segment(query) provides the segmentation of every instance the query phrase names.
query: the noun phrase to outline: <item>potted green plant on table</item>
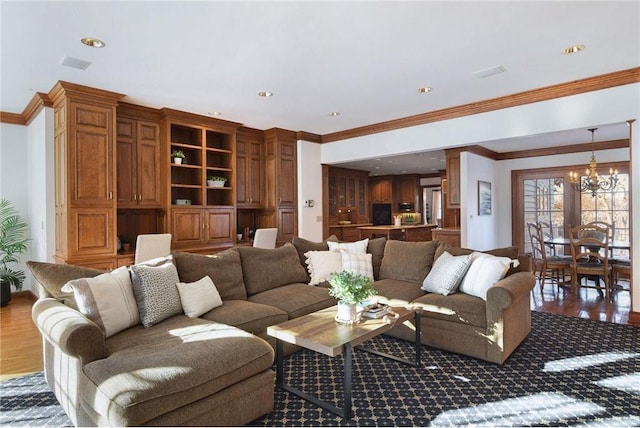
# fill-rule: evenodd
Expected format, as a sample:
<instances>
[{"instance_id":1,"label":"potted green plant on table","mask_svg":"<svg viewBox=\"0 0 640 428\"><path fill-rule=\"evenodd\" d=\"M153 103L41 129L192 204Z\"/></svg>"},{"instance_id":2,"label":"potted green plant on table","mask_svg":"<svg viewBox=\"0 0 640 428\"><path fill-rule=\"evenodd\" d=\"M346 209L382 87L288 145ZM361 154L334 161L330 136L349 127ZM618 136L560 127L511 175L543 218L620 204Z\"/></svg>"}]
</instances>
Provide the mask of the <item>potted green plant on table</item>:
<instances>
[{"instance_id":1,"label":"potted green plant on table","mask_svg":"<svg viewBox=\"0 0 640 428\"><path fill-rule=\"evenodd\" d=\"M172 157L175 164L182 164L186 158L186 157L183 151L179 150L173 150L171 156Z\"/></svg>"},{"instance_id":2,"label":"potted green plant on table","mask_svg":"<svg viewBox=\"0 0 640 428\"><path fill-rule=\"evenodd\" d=\"M227 179L226 177L218 176L209 176L207 179L207 185L213 187L224 187L225 183L226 183Z\"/></svg>"},{"instance_id":3,"label":"potted green plant on table","mask_svg":"<svg viewBox=\"0 0 640 428\"><path fill-rule=\"evenodd\" d=\"M330 286L329 290L329 294L338 300L338 311L336 321L349 324L358 321L357 304L368 299L376 294L376 290L372 287L372 280L366 276L354 274L348 271L341 271L331 275L329 279Z\"/></svg>"},{"instance_id":4,"label":"potted green plant on table","mask_svg":"<svg viewBox=\"0 0 640 428\"><path fill-rule=\"evenodd\" d=\"M18 292L22 289L23 282L26 277L24 271L11 269L7 265L18 261L20 255L26 252L28 240L27 234L28 230L28 224L19 214L8 199L0 199L0 268L1 306L6 306L11 299L11 284L15 287Z\"/></svg>"}]
</instances>

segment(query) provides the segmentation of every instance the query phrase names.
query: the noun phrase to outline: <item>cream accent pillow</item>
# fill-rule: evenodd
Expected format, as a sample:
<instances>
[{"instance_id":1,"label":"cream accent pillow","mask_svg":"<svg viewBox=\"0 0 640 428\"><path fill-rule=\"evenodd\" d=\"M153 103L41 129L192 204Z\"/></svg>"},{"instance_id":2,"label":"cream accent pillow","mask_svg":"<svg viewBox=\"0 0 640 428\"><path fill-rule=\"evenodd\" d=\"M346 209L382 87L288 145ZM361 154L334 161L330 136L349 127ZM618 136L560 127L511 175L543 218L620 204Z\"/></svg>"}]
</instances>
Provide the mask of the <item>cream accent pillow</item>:
<instances>
[{"instance_id":1,"label":"cream accent pillow","mask_svg":"<svg viewBox=\"0 0 640 428\"><path fill-rule=\"evenodd\" d=\"M421 289L425 291L445 295L453 294L457 289L469 266L471 261L471 255L454 256L445 251L434 263L428 274L424 280Z\"/></svg>"},{"instance_id":2,"label":"cream accent pillow","mask_svg":"<svg viewBox=\"0 0 640 428\"><path fill-rule=\"evenodd\" d=\"M484 253L475 252L471 254L471 264L459 287L459 291L467 294L486 299L488 289L499 281L504 278L511 265L517 267L520 262L516 259L511 259L507 257L499 257Z\"/></svg>"},{"instance_id":3,"label":"cream accent pillow","mask_svg":"<svg viewBox=\"0 0 640 428\"><path fill-rule=\"evenodd\" d=\"M197 281L189 283L178 282L177 286L183 308L186 316L192 318L196 318L205 313L223 304L222 300L218 291L213 282L209 276L206 276Z\"/></svg>"},{"instance_id":4,"label":"cream accent pillow","mask_svg":"<svg viewBox=\"0 0 640 428\"><path fill-rule=\"evenodd\" d=\"M317 285L328 280L330 275L333 273L342 271L342 257L340 252L336 251L317 251L313 250L305 253L307 268L309 273L310 279L309 285Z\"/></svg>"},{"instance_id":5,"label":"cream accent pillow","mask_svg":"<svg viewBox=\"0 0 640 428\"><path fill-rule=\"evenodd\" d=\"M139 315L128 267L122 267L106 273L90 278L82 278L69 281L62 287L61 291L73 292L79 311L100 327L107 338L121 331L140 323Z\"/></svg>"},{"instance_id":6,"label":"cream accent pillow","mask_svg":"<svg viewBox=\"0 0 640 428\"><path fill-rule=\"evenodd\" d=\"M342 270L348 271L356 275L362 275L374 281L372 258L372 254L368 254L350 253L344 250L340 250L342 262Z\"/></svg>"},{"instance_id":7,"label":"cream accent pillow","mask_svg":"<svg viewBox=\"0 0 640 428\"><path fill-rule=\"evenodd\" d=\"M342 243L327 241L327 244L330 251L336 251L345 250L350 253L366 254L369 240L368 238L360 241L346 243Z\"/></svg>"}]
</instances>

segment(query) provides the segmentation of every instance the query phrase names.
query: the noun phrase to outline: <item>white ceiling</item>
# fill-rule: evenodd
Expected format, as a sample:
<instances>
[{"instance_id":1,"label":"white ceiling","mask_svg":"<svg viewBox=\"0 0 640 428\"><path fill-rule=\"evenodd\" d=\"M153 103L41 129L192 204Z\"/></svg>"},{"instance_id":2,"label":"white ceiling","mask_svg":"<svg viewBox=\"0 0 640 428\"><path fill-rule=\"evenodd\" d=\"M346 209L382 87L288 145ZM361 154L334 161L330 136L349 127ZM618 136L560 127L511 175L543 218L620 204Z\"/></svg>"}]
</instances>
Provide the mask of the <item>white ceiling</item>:
<instances>
[{"instance_id":1,"label":"white ceiling","mask_svg":"<svg viewBox=\"0 0 640 428\"><path fill-rule=\"evenodd\" d=\"M168 107L205 115L215 110L223 113L218 117L261 129L276 127L324 134L640 66L640 1L553 1L483 2L479 1L347 2L251 2L179 1L44 2L0 0L1 39L0 110L19 114L36 92L48 92L59 79L127 94L125 101L153 107ZM565 135L482 143L486 148L503 151L589 141L589 134L569 143ZM58 65L64 55L92 62L85 72ZM507 72L480 80L472 72L501 64ZM80 44L81 37L96 37L106 41L106 48L94 49ZM563 48L580 43L587 48L578 54L562 55ZM273 91L274 97L258 97L258 91ZM434 87L429 94L418 93L420 86ZM341 113L337 118L327 115L334 110Z\"/></svg>"}]
</instances>

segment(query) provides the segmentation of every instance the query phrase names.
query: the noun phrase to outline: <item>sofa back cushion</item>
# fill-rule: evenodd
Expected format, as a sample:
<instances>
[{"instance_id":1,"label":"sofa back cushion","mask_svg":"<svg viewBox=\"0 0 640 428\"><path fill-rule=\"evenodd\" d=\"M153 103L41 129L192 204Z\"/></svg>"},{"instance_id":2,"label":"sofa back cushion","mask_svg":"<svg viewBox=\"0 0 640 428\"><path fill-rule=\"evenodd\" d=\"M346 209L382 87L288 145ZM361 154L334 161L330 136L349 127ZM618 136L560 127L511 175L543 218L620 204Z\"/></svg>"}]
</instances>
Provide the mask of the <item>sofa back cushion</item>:
<instances>
[{"instance_id":1,"label":"sofa back cushion","mask_svg":"<svg viewBox=\"0 0 640 428\"><path fill-rule=\"evenodd\" d=\"M190 283L195 282L206 276L210 277L218 291L222 300L247 300L247 293L243 277L242 265L239 252L235 249L230 249L211 255L204 255L182 252L173 252L174 262L177 268L179 277L181 282Z\"/></svg>"},{"instance_id":2,"label":"sofa back cushion","mask_svg":"<svg viewBox=\"0 0 640 428\"><path fill-rule=\"evenodd\" d=\"M382 279L391 279L402 280L421 284L430 270L433 264L435 252L438 247L439 241L432 241L412 242L392 240L388 240L384 248L384 256L381 264L379 277Z\"/></svg>"},{"instance_id":3,"label":"sofa back cushion","mask_svg":"<svg viewBox=\"0 0 640 428\"><path fill-rule=\"evenodd\" d=\"M37 281L41 285L45 294L39 297L52 297L73 308L79 310L75 300L73 292L62 292L61 288L69 281L82 278L93 277L105 273L105 271L96 269L83 267L79 266L31 261L27 261L27 265Z\"/></svg>"},{"instance_id":4,"label":"sofa back cushion","mask_svg":"<svg viewBox=\"0 0 640 428\"><path fill-rule=\"evenodd\" d=\"M284 285L295 283L306 283L308 280L307 270L301 265L298 253L292 244L288 243L281 247L273 249L266 249L251 247L239 247L238 250L241 256L242 270L247 293L249 296Z\"/></svg>"},{"instance_id":5,"label":"sofa back cushion","mask_svg":"<svg viewBox=\"0 0 640 428\"><path fill-rule=\"evenodd\" d=\"M446 251L455 256L462 255L467 255L472 253L476 250L458 247L454 247L445 242L441 242L435 253L435 260ZM506 247L483 251L481 252L498 257L507 257L511 259L518 259L518 247L514 246ZM520 262L519 266L512 266L507 272L505 276L508 276L514 273L522 271L527 271L531 268L529 264Z\"/></svg>"},{"instance_id":6,"label":"sofa back cushion","mask_svg":"<svg viewBox=\"0 0 640 428\"><path fill-rule=\"evenodd\" d=\"M292 238L292 243L296 250L301 264L306 272L307 266L307 259L305 254L310 251L328 251L328 246L327 242L338 242L336 235L332 235L325 240L321 242L315 242L302 238L296 236ZM312 279L308 276L307 283Z\"/></svg>"},{"instance_id":7,"label":"sofa back cushion","mask_svg":"<svg viewBox=\"0 0 640 428\"><path fill-rule=\"evenodd\" d=\"M372 256L372 261L374 280L380 279L380 270L384 254L385 247L387 240L384 236L379 238L369 239L367 249L367 253L370 253Z\"/></svg>"}]
</instances>

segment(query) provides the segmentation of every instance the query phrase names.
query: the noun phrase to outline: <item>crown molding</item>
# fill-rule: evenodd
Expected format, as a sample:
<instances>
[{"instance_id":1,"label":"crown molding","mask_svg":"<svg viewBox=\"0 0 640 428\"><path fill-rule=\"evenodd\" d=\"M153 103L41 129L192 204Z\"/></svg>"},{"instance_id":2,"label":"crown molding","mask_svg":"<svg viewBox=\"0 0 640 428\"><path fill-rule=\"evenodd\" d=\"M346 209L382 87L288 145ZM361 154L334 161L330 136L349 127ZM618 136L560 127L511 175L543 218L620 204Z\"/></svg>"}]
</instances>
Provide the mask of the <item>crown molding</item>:
<instances>
[{"instance_id":1,"label":"crown molding","mask_svg":"<svg viewBox=\"0 0 640 428\"><path fill-rule=\"evenodd\" d=\"M581 143L572 145L552 147L536 149L497 153L497 157L496 160L505 160L544 156L548 156L584 152L589 152L592 150L591 143ZM595 143L595 150L597 151L630 147L630 143L629 139L623 139L619 140L603 141Z\"/></svg>"},{"instance_id":2,"label":"crown molding","mask_svg":"<svg viewBox=\"0 0 640 428\"><path fill-rule=\"evenodd\" d=\"M481 101L392 120L322 135L322 142L326 143L368 135L445 120L513 107L558 98L640 82L640 67L634 68L582 79Z\"/></svg>"}]
</instances>

